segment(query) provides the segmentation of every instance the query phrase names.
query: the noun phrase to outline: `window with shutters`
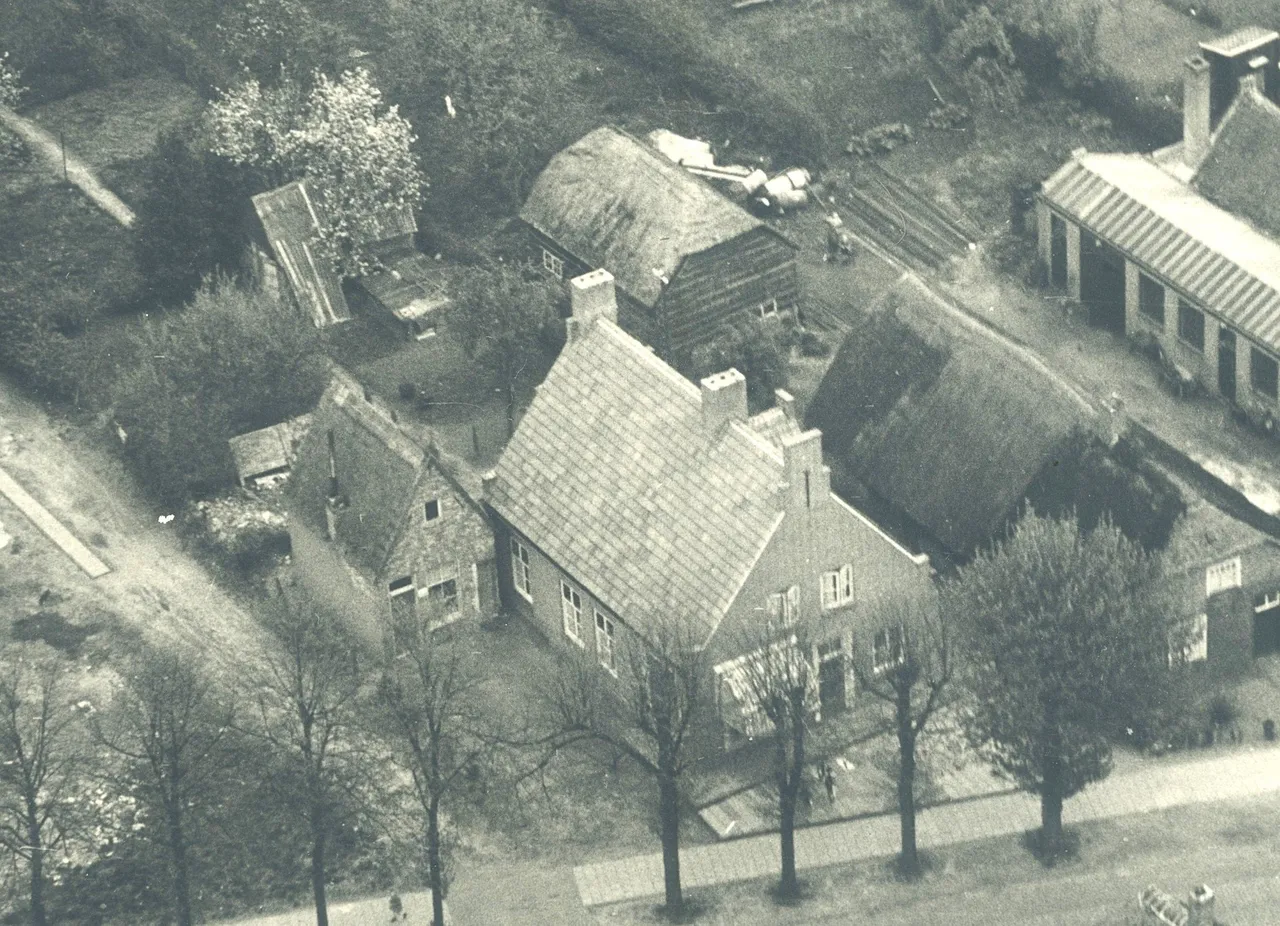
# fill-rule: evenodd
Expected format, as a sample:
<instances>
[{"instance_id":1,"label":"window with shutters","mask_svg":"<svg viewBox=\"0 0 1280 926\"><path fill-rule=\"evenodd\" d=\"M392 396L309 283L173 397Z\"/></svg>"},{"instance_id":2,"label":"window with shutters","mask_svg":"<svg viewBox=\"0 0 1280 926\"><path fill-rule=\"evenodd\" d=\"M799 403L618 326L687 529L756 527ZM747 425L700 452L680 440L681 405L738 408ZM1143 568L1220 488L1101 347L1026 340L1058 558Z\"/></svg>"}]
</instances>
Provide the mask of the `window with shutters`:
<instances>
[{"instance_id":1,"label":"window with shutters","mask_svg":"<svg viewBox=\"0 0 1280 926\"><path fill-rule=\"evenodd\" d=\"M872 653L873 672L879 674L887 671L905 662L905 631L903 625L900 624L880 629L873 638Z\"/></svg>"},{"instance_id":2,"label":"window with shutters","mask_svg":"<svg viewBox=\"0 0 1280 926\"><path fill-rule=\"evenodd\" d=\"M853 564L846 564L838 569L823 573L820 578L820 596L823 609L830 609L847 604L853 600Z\"/></svg>"},{"instance_id":3,"label":"window with shutters","mask_svg":"<svg viewBox=\"0 0 1280 926\"><path fill-rule=\"evenodd\" d=\"M1175 644L1171 642L1169 649L1169 662L1170 666L1207 661L1207 642L1208 616L1203 613L1196 616L1185 629L1186 636Z\"/></svg>"},{"instance_id":4,"label":"window with shutters","mask_svg":"<svg viewBox=\"0 0 1280 926\"><path fill-rule=\"evenodd\" d=\"M768 612L771 622L783 626L791 626L799 619L799 587L793 585L782 591L769 595Z\"/></svg>"}]
</instances>

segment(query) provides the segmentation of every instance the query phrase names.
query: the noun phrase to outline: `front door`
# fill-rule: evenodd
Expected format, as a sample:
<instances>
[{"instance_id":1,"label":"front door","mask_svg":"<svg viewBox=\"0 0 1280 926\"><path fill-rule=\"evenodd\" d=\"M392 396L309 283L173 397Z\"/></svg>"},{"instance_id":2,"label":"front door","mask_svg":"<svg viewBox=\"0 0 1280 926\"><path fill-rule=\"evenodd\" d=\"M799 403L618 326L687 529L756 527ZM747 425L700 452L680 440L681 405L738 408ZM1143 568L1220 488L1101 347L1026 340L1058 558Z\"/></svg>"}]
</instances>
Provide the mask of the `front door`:
<instances>
[{"instance_id":1,"label":"front door","mask_svg":"<svg viewBox=\"0 0 1280 926\"><path fill-rule=\"evenodd\" d=\"M846 705L846 660L842 642L838 637L818 646L819 671L819 696L820 706L824 716L830 713L843 709Z\"/></svg>"},{"instance_id":2,"label":"front door","mask_svg":"<svg viewBox=\"0 0 1280 926\"><path fill-rule=\"evenodd\" d=\"M1050 273L1051 283L1057 288L1066 288L1068 279L1067 232L1065 220L1059 216L1050 214Z\"/></svg>"},{"instance_id":3,"label":"front door","mask_svg":"<svg viewBox=\"0 0 1280 926\"><path fill-rule=\"evenodd\" d=\"M1218 345L1218 387L1221 394L1232 401L1236 400L1236 336L1232 331L1224 327L1220 327Z\"/></svg>"}]
</instances>

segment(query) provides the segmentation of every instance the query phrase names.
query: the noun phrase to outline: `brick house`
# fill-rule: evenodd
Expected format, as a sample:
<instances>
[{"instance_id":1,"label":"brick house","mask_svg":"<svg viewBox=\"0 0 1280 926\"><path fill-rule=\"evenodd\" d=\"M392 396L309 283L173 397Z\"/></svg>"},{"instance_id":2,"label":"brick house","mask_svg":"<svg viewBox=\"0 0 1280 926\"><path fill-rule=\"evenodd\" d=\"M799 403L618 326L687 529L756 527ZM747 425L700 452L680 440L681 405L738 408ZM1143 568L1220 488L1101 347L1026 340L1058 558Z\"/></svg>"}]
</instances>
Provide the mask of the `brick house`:
<instances>
[{"instance_id":1,"label":"brick house","mask_svg":"<svg viewBox=\"0 0 1280 926\"><path fill-rule=\"evenodd\" d=\"M1044 183L1036 201L1040 259L1052 284L1086 305L1092 323L1130 336L1154 339L1185 377L1197 377L1209 389L1263 422L1280 417L1280 163L1273 153L1280 148L1280 33L1252 27L1200 45L1200 54L1186 60L1182 142L1150 154L1092 153L1083 149Z\"/></svg>"},{"instance_id":2,"label":"brick house","mask_svg":"<svg viewBox=\"0 0 1280 926\"><path fill-rule=\"evenodd\" d=\"M493 614L497 608L493 534L484 508L475 500L480 481L462 464L439 449L428 434L414 434L399 424L393 413L343 370L336 370L314 413L311 426L300 447L287 493L296 560L312 553L318 569L331 569L324 548L338 552L355 587L376 619L415 617L434 623Z\"/></svg>"},{"instance_id":3,"label":"brick house","mask_svg":"<svg viewBox=\"0 0 1280 926\"><path fill-rule=\"evenodd\" d=\"M616 279L621 327L669 359L716 336L724 325L796 310L799 294L795 245L753 215L640 140L612 127L600 127L554 156L535 183L519 215L531 233L533 257L553 276L566 280L597 268L607 269Z\"/></svg>"},{"instance_id":4,"label":"brick house","mask_svg":"<svg viewBox=\"0 0 1280 926\"><path fill-rule=\"evenodd\" d=\"M506 604L564 650L591 660L608 676L619 677L658 616L692 622L707 651L717 697L715 720L706 727L705 748L716 749L759 732L761 717L742 697L742 646L768 621L802 630L813 647L823 710L839 709L853 697L855 659L867 668L887 665L901 653L901 626L885 614L936 606L930 561L897 544L873 522L830 492L820 432L801 428L790 395L778 392L779 407L748 417L744 378L733 369L692 384L617 325L613 280L607 272L597 271L574 280L567 344L540 388L494 472L486 477L486 500L494 515L502 595Z\"/></svg>"}]
</instances>

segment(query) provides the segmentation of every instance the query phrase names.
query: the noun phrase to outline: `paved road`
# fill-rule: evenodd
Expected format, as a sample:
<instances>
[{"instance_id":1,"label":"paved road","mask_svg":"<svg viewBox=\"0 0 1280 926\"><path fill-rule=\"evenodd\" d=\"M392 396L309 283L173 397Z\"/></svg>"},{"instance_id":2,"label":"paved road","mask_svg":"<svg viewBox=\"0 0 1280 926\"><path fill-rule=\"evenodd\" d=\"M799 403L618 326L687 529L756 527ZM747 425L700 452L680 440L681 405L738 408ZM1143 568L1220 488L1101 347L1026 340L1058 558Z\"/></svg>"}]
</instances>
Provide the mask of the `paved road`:
<instances>
[{"instance_id":1,"label":"paved road","mask_svg":"<svg viewBox=\"0 0 1280 926\"><path fill-rule=\"evenodd\" d=\"M101 183L93 172L71 153L66 152L65 165L67 179L82 190L87 197L106 213L126 228L132 227L136 220L135 213L118 197ZM34 154L42 160L51 173L59 174L63 173L64 157L63 150L57 139L35 122L20 115L8 107L0 105L0 121L21 138Z\"/></svg>"},{"instance_id":2,"label":"paved road","mask_svg":"<svg viewBox=\"0 0 1280 926\"><path fill-rule=\"evenodd\" d=\"M1280 749L1263 747L1239 750L1205 760L1143 764L1127 774L1116 774L1069 801L1063 815L1070 824L1182 806L1280 792ZM1016 793L926 809L918 815L918 837L921 848L937 847L1025 832L1039 825L1039 801L1030 795ZM796 833L797 864L801 871L894 855L899 849L898 819L894 813L804 829ZM690 848L680 854L685 887L717 885L774 876L779 868L778 838L773 834ZM621 860L580 866L573 871L584 905L593 906L641 899L662 894L662 855L656 853Z\"/></svg>"}]
</instances>

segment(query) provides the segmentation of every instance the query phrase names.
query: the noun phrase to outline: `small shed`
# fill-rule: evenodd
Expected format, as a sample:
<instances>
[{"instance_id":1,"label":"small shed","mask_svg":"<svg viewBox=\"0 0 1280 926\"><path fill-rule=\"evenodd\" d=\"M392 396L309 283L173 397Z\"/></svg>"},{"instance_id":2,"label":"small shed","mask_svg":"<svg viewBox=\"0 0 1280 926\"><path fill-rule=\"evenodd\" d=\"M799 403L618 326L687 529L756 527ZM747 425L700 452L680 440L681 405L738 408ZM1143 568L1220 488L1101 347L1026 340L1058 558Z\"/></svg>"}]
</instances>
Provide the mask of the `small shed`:
<instances>
[{"instance_id":1,"label":"small shed","mask_svg":"<svg viewBox=\"0 0 1280 926\"><path fill-rule=\"evenodd\" d=\"M351 315L342 291L341 281L333 269L313 247L321 228L320 208L304 181L295 181L277 189L254 196L252 202L276 261L281 265L296 299L312 317L318 328L349 320Z\"/></svg>"},{"instance_id":2,"label":"small shed","mask_svg":"<svg viewBox=\"0 0 1280 926\"><path fill-rule=\"evenodd\" d=\"M278 485L286 479L296 456L297 449L310 424L311 414L306 414L274 425L231 438L229 444L236 468L239 483L246 488L260 488Z\"/></svg>"},{"instance_id":3,"label":"small shed","mask_svg":"<svg viewBox=\"0 0 1280 926\"><path fill-rule=\"evenodd\" d=\"M440 318L450 301L442 268L422 253L411 248L403 248L381 255L381 261L385 269L361 278L360 285L377 304L394 316L410 336L420 340L434 336L440 328Z\"/></svg>"}]
</instances>

